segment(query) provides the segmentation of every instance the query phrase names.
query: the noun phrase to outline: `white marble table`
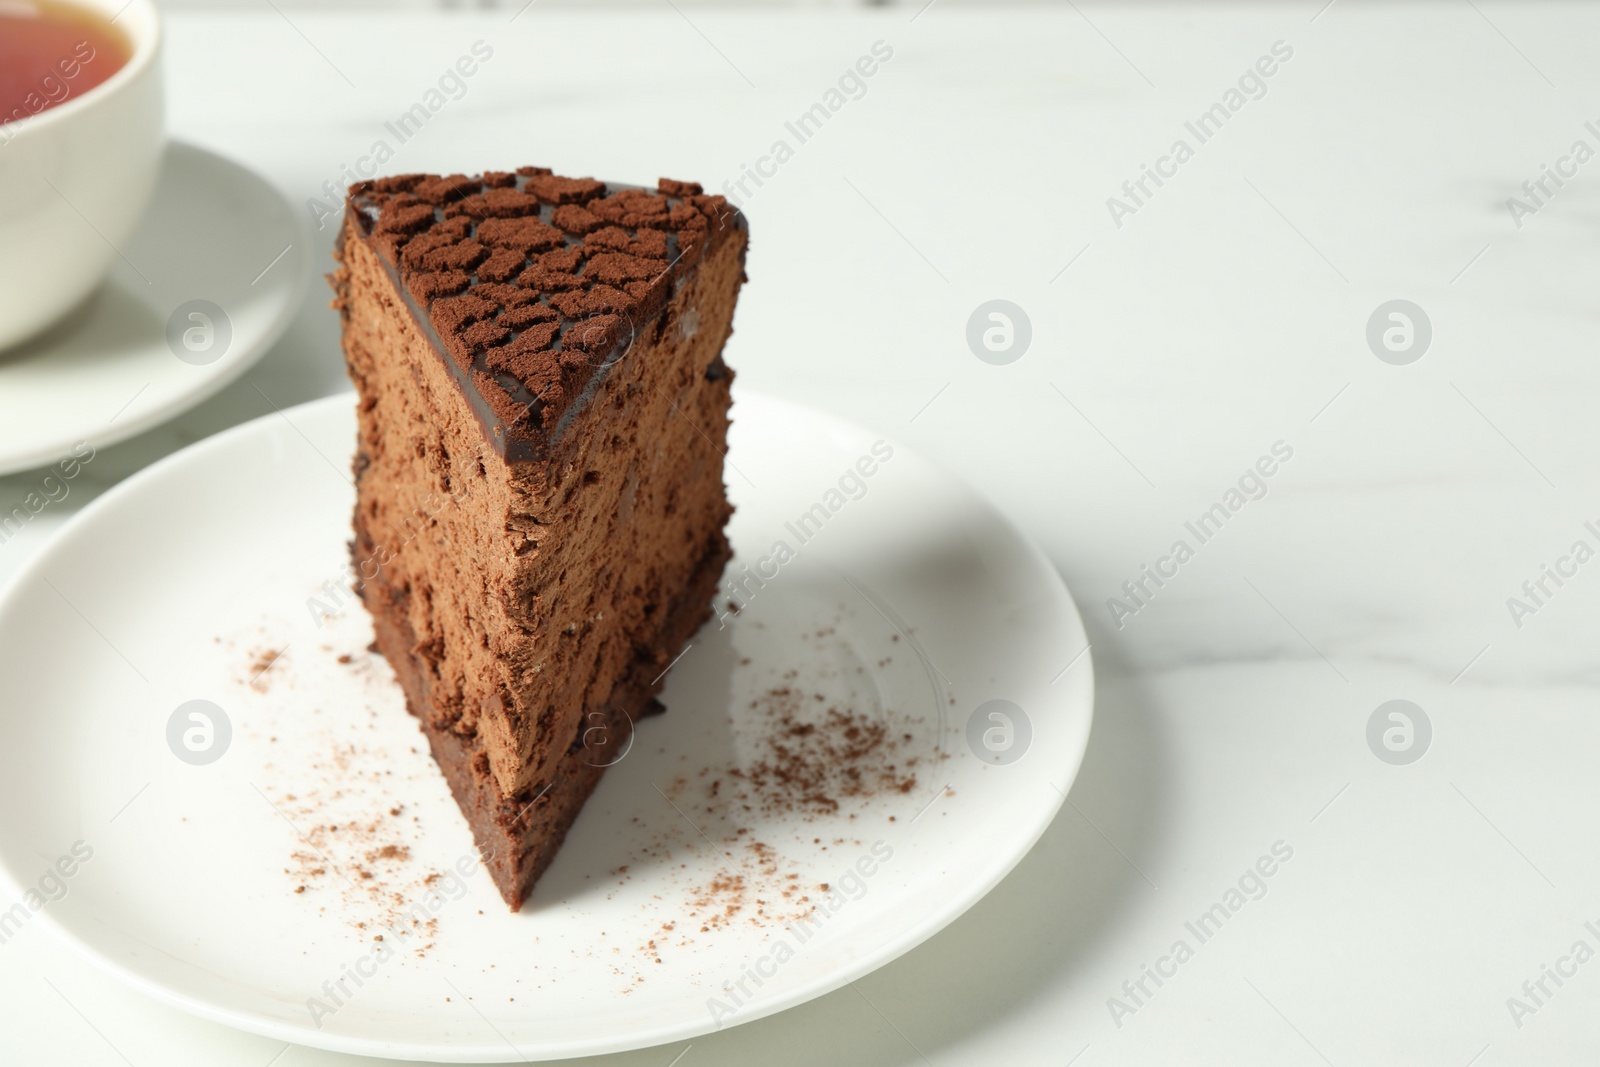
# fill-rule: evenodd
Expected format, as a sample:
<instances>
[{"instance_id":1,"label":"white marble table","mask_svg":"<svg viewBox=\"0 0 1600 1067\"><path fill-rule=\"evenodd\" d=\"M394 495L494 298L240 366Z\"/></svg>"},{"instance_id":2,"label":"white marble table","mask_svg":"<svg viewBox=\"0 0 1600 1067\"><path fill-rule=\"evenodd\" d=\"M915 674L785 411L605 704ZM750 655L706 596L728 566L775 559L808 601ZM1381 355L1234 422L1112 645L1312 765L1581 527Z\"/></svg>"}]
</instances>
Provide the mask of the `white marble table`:
<instances>
[{"instance_id":1,"label":"white marble table","mask_svg":"<svg viewBox=\"0 0 1600 1067\"><path fill-rule=\"evenodd\" d=\"M632 13L608 17L541 10L390 19L302 12L170 17L171 128L256 168L301 203L358 156L475 39L490 42L495 57L392 162L394 169L469 169L535 161L621 180L737 176L783 137L796 149L747 200L755 241L730 356L745 385L798 398L892 432L958 470L1025 526L1060 567L1088 619L1100 681L1095 732L1069 807L1012 877L944 934L858 984L776 1017L692 1042L598 1061L617 1065L1279 1063L1483 1065L1592 1062L1600 1048L1600 962L1559 964L1579 939L1600 950L1599 758L1600 563L1559 563L1600 518L1595 422L1600 162L1561 162L1600 116L1597 9L1543 4L1360 5L1307 3L982 12L950 6L843 14ZM0 1061L23 1064L342 1065L356 1061L203 1024L122 989L30 927L0 948ZM7 575L98 488L233 422L344 388L334 317L314 290L286 338L244 380L190 414L98 457L72 495L0 550ZM1015 302L1032 320L1032 346L1009 366L979 361L964 337L969 314L991 298ZM1424 708L1433 736L1420 761L1392 766L1368 749L1368 718L1392 698ZM1367 319L1394 298L1422 307L1433 333L1422 359L1396 366L1368 348ZM785 129L880 39L894 56L804 145ZM1277 844L1293 855L1203 944L1187 929ZM1294 454L1203 543L1188 529L1279 441ZM1188 129L1282 41L1272 69L1204 140ZM1149 564L1173 574L1139 606L1122 591ZM1521 590L1548 564L1577 572L1534 603ZM1577 173L1532 201L1523 190L1546 166ZM1522 987L1556 965L1574 973L1533 1001ZM0 479L0 505L28 492L31 474ZM1181 938L1194 956L1160 963ZM1161 563L1181 538L1193 558ZM1538 610L1513 619L1511 596Z\"/></svg>"}]
</instances>

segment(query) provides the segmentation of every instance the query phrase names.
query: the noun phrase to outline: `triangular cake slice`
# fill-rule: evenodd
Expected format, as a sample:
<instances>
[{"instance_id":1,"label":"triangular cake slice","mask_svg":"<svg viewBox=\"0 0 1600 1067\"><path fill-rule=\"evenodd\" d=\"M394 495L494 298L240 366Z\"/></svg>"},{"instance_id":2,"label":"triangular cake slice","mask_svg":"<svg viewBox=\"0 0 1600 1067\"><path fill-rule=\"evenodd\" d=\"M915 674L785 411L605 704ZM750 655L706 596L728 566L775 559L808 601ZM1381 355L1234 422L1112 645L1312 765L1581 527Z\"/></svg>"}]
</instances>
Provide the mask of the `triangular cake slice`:
<instances>
[{"instance_id":1,"label":"triangular cake slice","mask_svg":"<svg viewBox=\"0 0 1600 1067\"><path fill-rule=\"evenodd\" d=\"M524 168L478 176L408 175L358 183L350 189L332 277L346 357L359 397L354 562L381 652L393 666L503 897L516 910L550 862L606 766L626 754L637 720L655 709L666 671L704 620L729 552L723 466L732 376L721 357L744 272L747 231L741 214L694 183L663 180L650 190Z\"/></svg>"}]
</instances>

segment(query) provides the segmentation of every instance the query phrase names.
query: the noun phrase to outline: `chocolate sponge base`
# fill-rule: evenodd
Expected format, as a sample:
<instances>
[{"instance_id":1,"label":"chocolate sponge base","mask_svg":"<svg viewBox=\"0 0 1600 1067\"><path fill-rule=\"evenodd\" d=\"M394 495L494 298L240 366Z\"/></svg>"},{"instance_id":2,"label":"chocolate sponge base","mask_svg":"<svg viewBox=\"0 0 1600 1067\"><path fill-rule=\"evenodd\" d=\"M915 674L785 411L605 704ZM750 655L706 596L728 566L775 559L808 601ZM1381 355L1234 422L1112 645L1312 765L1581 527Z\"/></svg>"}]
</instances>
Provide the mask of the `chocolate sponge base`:
<instances>
[{"instance_id":1,"label":"chocolate sponge base","mask_svg":"<svg viewBox=\"0 0 1600 1067\"><path fill-rule=\"evenodd\" d=\"M377 578L362 585L361 595L374 623L377 648L393 666L406 697L408 710L420 720L434 759L443 772L473 834L480 855L507 904L516 911L554 859L566 835L606 768L627 755L635 726L642 717L666 710L654 698L664 685L662 664L674 660L697 629L711 617L711 600L731 551L720 530L698 565L688 588L667 608L651 655L640 657L603 706L585 709L580 730L559 762L553 779L510 798L501 793L477 738L432 725L421 710L431 707L424 661L415 652L418 643L409 623L404 596ZM371 558L373 546L359 526L352 548L356 560Z\"/></svg>"}]
</instances>

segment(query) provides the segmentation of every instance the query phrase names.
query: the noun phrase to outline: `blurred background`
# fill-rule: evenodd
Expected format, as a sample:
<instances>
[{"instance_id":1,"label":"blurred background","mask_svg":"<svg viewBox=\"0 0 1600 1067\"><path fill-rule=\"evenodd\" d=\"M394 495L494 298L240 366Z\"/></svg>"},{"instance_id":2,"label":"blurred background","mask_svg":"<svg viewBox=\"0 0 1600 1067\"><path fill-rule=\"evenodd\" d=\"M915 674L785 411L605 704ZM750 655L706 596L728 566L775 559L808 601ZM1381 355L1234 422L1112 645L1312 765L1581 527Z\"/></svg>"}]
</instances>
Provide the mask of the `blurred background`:
<instances>
[{"instance_id":1,"label":"blurred background","mask_svg":"<svg viewBox=\"0 0 1600 1067\"><path fill-rule=\"evenodd\" d=\"M271 0L276 6L320 10L352 9L356 10L469 11L517 10L526 0L333 0ZM823 10L829 9L925 7L928 0L672 0L673 6L702 8ZM618 8L655 9L663 6L662 0L538 0L539 7L571 9ZM168 10L259 10L264 0L157 0L158 6ZM1003 4L980 0L938 0L941 6L977 8L1016 7L1031 8L1072 6L1063 0L1011 0Z\"/></svg>"}]
</instances>

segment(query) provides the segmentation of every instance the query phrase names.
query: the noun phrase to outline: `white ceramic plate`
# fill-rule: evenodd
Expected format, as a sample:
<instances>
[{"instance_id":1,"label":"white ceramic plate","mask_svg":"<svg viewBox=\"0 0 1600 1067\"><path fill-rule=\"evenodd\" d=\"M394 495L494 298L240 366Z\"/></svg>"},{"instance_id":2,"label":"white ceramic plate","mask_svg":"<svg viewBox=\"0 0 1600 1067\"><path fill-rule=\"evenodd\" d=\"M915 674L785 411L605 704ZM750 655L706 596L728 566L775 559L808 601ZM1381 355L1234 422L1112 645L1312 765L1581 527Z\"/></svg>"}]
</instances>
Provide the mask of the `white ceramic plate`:
<instances>
[{"instance_id":1,"label":"white ceramic plate","mask_svg":"<svg viewBox=\"0 0 1600 1067\"><path fill-rule=\"evenodd\" d=\"M96 448L129 438L203 401L240 375L281 336L298 304L311 268L307 243L289 205L270 185L245 168L197 147L174 142L168 146L153 200L142 223L95 294L40 337L0 353L0 475L54 463L70 453L75 442L85 441ZM182 323L177 343L187 358L180 359L168 341L168 324L175 314ZM224 319L198 301L222 309Z\"/></svg>"},{"instance_id":2,"label":"white ceramic plate","mask_svg":"<svg viewBox=\"0 0 1600 1067\"><path fill-rule=\"evenodd\" d=\"M1050 822L1075 776L1091 724L1092 672L1081 621L1058 575L1039 551L975 495L905 448L811 410L741 392L729 454L736 562L767 574L739 612L704 626L670 674L663 715L642 722L631 750L605 777L528 907L510 915L476 861L469 833L384 661L366 651L372 633L362 609L339 592L353 494L345 476L355 429L352 396L333 397L241 426L167 458L95 500L0 594L0 864L25 909L10 921L46 924L137 988L206 1017L286 1041L377 1056L471 1062L579 1056L671 1042L760 1017L828 992L912 949L980 899L1018 862ZM760 780L780 743L811 790ZM819 755L882 731L883 746L839 765ZM1006 719L970 719L995 699L1013 702ZM209 700L209 724L179 707ZM795 553L780 566L771 549L780 539ZM853 792L838 766L861 772Z\"/></svg>"}]
</instances>

